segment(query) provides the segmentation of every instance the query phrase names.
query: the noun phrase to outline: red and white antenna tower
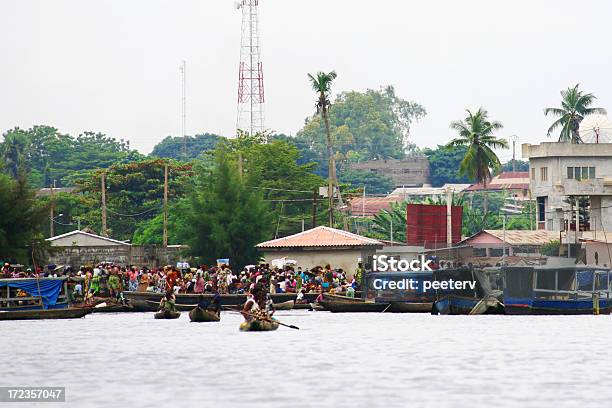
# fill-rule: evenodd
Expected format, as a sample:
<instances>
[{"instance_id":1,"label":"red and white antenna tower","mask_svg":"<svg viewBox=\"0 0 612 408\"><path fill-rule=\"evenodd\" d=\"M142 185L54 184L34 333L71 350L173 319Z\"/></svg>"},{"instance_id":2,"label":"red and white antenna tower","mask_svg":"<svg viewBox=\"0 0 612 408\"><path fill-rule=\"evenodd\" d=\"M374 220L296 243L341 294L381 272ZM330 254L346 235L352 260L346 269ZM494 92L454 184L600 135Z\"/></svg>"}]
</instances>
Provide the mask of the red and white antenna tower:
<instances>
[{"instance_id":1,"label":"red and white antenna tower","mask_svg":"<svg viewBox=\"0 0 612 408\"><path fill-rule=\"evenodd\" d=\"M239 74L237 128L250 134L263 133L265 129L264 120L264 92L263 71L260 52L259 35L258 10L259 0L243 0L235 3L237 8L242 10L242 29Z\"/></svg>"}]
</instances>

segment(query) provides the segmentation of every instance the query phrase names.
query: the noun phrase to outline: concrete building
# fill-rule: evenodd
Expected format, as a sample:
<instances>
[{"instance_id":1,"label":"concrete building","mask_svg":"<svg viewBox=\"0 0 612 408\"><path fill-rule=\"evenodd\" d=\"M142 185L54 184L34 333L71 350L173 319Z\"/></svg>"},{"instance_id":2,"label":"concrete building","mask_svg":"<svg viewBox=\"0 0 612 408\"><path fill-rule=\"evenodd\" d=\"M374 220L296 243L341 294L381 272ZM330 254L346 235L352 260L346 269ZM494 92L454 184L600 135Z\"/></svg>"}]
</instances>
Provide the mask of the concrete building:
<instances>
[{"instance_id":1,"label":"concrete building","mask_svg":"<svg viewBox=\"0 0 612 408\"><path fill-rule=\"evenodd\" d=\"M49 256L49 263L70 266L77 268L83 265L91 265L102 262L110 262L125 265L131 265L146 266L150 268L176 263L181 260L180 250L186 247L179 245L170 245L166 247L152 245L142 246L134 246L128 243L78 230L46 239L53 248Z\"/></svg>"},{"instance_id":2,"label":"concrete building","mask_svg":"<svg viewBox=\"0 0 612 408\"><path fill-rule=\"evenodd\" d=\"M377 240L365 237L345 231L323 226L315 228L289 236L261 243L255 246L261 251L266 262L271 264L274 259L285 258L295 260L298 266L309 269L318 266L324 266L328 264L337 269L341 268L351 276L357 266L359 260L363 260L366 270L370 269L370 261L377 249L383 248L383 243Z\"/></svg>"},{"instance_id":3,"label":"concrete building","mask_svg":"<svg viewBox=\"0 0 612 408\"><path fill-rule=\"evenodd\" d=\"M430 183L429 179L430 173L428 158L424 156L414 156L402 160L396 159L376 160L372 160L364 162L351 164L350 168L356 170L368 171L374 173L381 174L390 177L393 181L396 187L406 186L409 187L419 187Z\"/></svg>"},{"instance_id":4,"label":"concrete building","mask_svg":"<svg viewBox=\"0 0 612 408\"><path fill-rule=\"evenodd\" d=\"M583 220L578 223L579 230L612 230L612 143L592 143L576 144L552 142L546 142L539 145L522 144L522 156L530 161L530 185L532 196L537 201L537 216L538 228L553 231L557 231L576 228L575 215L576 208L569 203L570 199L579 199L584 215Z\"/></svg>"}]
</instances>

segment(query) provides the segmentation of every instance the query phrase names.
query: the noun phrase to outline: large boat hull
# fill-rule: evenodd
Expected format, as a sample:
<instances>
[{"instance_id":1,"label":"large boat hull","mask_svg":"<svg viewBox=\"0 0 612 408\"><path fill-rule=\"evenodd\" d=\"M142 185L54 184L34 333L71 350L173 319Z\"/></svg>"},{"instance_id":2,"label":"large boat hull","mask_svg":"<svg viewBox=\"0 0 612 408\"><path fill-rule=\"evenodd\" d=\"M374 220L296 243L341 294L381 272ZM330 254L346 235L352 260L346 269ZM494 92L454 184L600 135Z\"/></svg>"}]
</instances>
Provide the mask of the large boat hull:
<instances>
[{"instance_id":1,"label":"large boat hull","mask_svg":"<svg viewBox=\"0 0 612 408\"><path fill-rule=\"evenodd\" d=\"M11 311L0 312L0 320L30 320L53 319L70 319L81 318L92 312L92 308L65 308L61 309L45 309L33 310Z\"/></svg>"},{"instance_id":2,"label":"large boat hull","mask_svg":"<svg viewBox=\"0 0 612 408\"><path fill-rule=\"evenodd\" d=\"M592 299L568 300L540 300L536 299L532 300L520 300L506 299L505 308L506 314L511 315L591 315L596 314L609 315L612 310L612 301L607 299L599 299L599 311L595 310Z\"/></svg>"}]
</instances>

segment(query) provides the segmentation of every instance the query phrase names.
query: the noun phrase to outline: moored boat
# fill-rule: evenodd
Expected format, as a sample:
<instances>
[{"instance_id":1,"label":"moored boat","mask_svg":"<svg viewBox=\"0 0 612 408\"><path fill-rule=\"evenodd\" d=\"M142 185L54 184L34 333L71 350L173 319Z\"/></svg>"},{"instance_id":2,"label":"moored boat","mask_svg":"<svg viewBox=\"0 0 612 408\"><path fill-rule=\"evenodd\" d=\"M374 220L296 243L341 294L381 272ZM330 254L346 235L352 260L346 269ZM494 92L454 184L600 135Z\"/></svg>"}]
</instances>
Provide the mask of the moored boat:
<instances>
[{"instance_id":1,"label":"moored boat","mask_svg":"<svg viewBox=\"0 0 612 408\"><path fill-rule=\"evenodd\" d=\"M361 298L351 297L340 295L328 293L323 293L323 298L325 301L344 302L364 302L364 299Z\"/></svg>"},{"instance_id":2,"label":"moored boat","mask_svg":"<svg viewBox=\"0 0 612 408\"><path fill-rule=\"evenodd\" d=\"M310 310L312 309L311 304L307 303L295 303L293 307L293 310Z\"/></svg>"},{"instance_id":3,"label":"moored boat","mask_svg":"<svg viewBox=\"0 0 612 408\"><path fill-rule=\"evenodd\" d=\"M401 302L391 302L391 306L389 308L386 312L395 313L428 313L431 311L433 303L431 302L426 302L422 303L416 302Z\"/></svg>"},{"instance_id":4,"label":"moored boat","mask_svg":"<svg viewBox=\"0 0 612 408\"><path fill-rule=\"evenodd\" d=\"M254 320L250 322L242 322L239 328L240 331L249 332L273 331L278 329L279 325L273 318L271 321L258 320Z\"/></svg>"},{"instance_id":5,"label":"moored boat","mask_svg":"<svg viewBox=\"0 0 612 408\"><path fill-rule=\"evenodd\" d=\"M26 310L6 311L0 311L0 320L30 320L53 319L72 319L81 318L90 313L91 313L93 308L90 307L86 308L73 308L51 309Z\"/></svg>"},{"instance_id":6,"label":"moored boat","mask_svg":"<svg viewBox=\"0 0 612 408\"><path fill-rule=\"evenodd\" d=\"M194 307L189 313L189 317L192 322L220 322L220 315L212 311L203 309L199 307Z\"/></svg>"},{"instance_id":7,"label":"moored boat","mask_svg":"<svg viewBox=\"0 0 612 408\"><path fill-rule=\"evenodd\" d=\"M285 302L274 304L275 311L276 310L291 310L293 309L295 304L293 300L290 300Z\"/></svg>"},{"instance_id":8,"label":"moored boat","mask_svg":"<svg viewBox=\"0 0 612 408\"><path fill-rule=\"evenodd\" d=\"M333 313L353 313L362 312L360 313L369 312L378 313L386 311L391 305L390 303L359 302L344 302L326 301L322 301L321 304L325 309Z\"/></svg>"},{"instance_id":9,"label":"moored boat","mask_svg":"<svg viewBox=\"0 0 612 408\"><path fill-rule=\"evenodd\" d=\"M157 319L176 319L180 317L181 313L179 312L171 311L167 310L163 310L156 313L155 312L154 318Z\"/></svg>"},{"instance_id":10,"label":"moored boat","mask_svg":"<svg viewBox=\"0 0 612 408\"><path fill-rule=\"evenodd\" d=\"M492 289L489 277L483 270L468 268L459 268L455 269L445 269L433 271L433 278L435 282L446 283L447 289L435 289L435 302L431 310L431 314L454 315L497 314L504 314L504 306L501 301L502 295L501 291ZM462 282L461 286L456 285L451 288L449 282Z\"/></svg>"},{"instance_id":11,"label":"moored boat","mask_svg":"<svg viewBox=\"0 0 612 408\"><path fill-rule=\"evenodd\" d=\"M571 315L594 314L610 314L612 309L612 302L610 291L610 282L612 275L610 270L602 268L582 266L566 267L542 267L508 267L502 268L504 283L503 299L505 306L506 314L517 315Z\"/></svg>"}]
</instances>

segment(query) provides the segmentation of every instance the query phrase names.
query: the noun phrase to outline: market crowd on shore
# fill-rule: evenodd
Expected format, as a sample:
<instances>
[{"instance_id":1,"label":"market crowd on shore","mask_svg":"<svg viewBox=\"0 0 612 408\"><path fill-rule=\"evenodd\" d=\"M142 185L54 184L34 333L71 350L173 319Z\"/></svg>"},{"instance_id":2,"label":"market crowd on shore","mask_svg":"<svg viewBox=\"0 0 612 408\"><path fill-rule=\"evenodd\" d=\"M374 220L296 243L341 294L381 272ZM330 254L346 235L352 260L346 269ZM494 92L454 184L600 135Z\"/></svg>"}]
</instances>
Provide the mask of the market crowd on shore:
<instances>
[{"instance_id":1,"label":"market crowd on shore","mask_svg":"<svg viewBox=\"0 0 612 408\"><path fill-rule=\"evenodd\" d=\"M72 292L75 298L87 299L97 296L120 297L123 291L132 291L164 293L171 289L177 294L182 293L200 294L205 293L238 294L249 292L259 282L272 293L294 293L298 294L328 292L343 292L357 290L363 273L361 265L354 271L348 275L341 269L333 269L331 265L317 266L310 269L292 266L278 267L267 264L251 265L238 272L233 271L227 264L215 266L200 265L197 269L184 264L179 267L168 266L150 269L133 266L123 266L110 263L104 263L94 266L82 266L78 270L50 265L44 268L38 268L34 271L5 263L0 270L0 278L58 277L64 276L70 278Z\"/></svg>"}]
</instances>

